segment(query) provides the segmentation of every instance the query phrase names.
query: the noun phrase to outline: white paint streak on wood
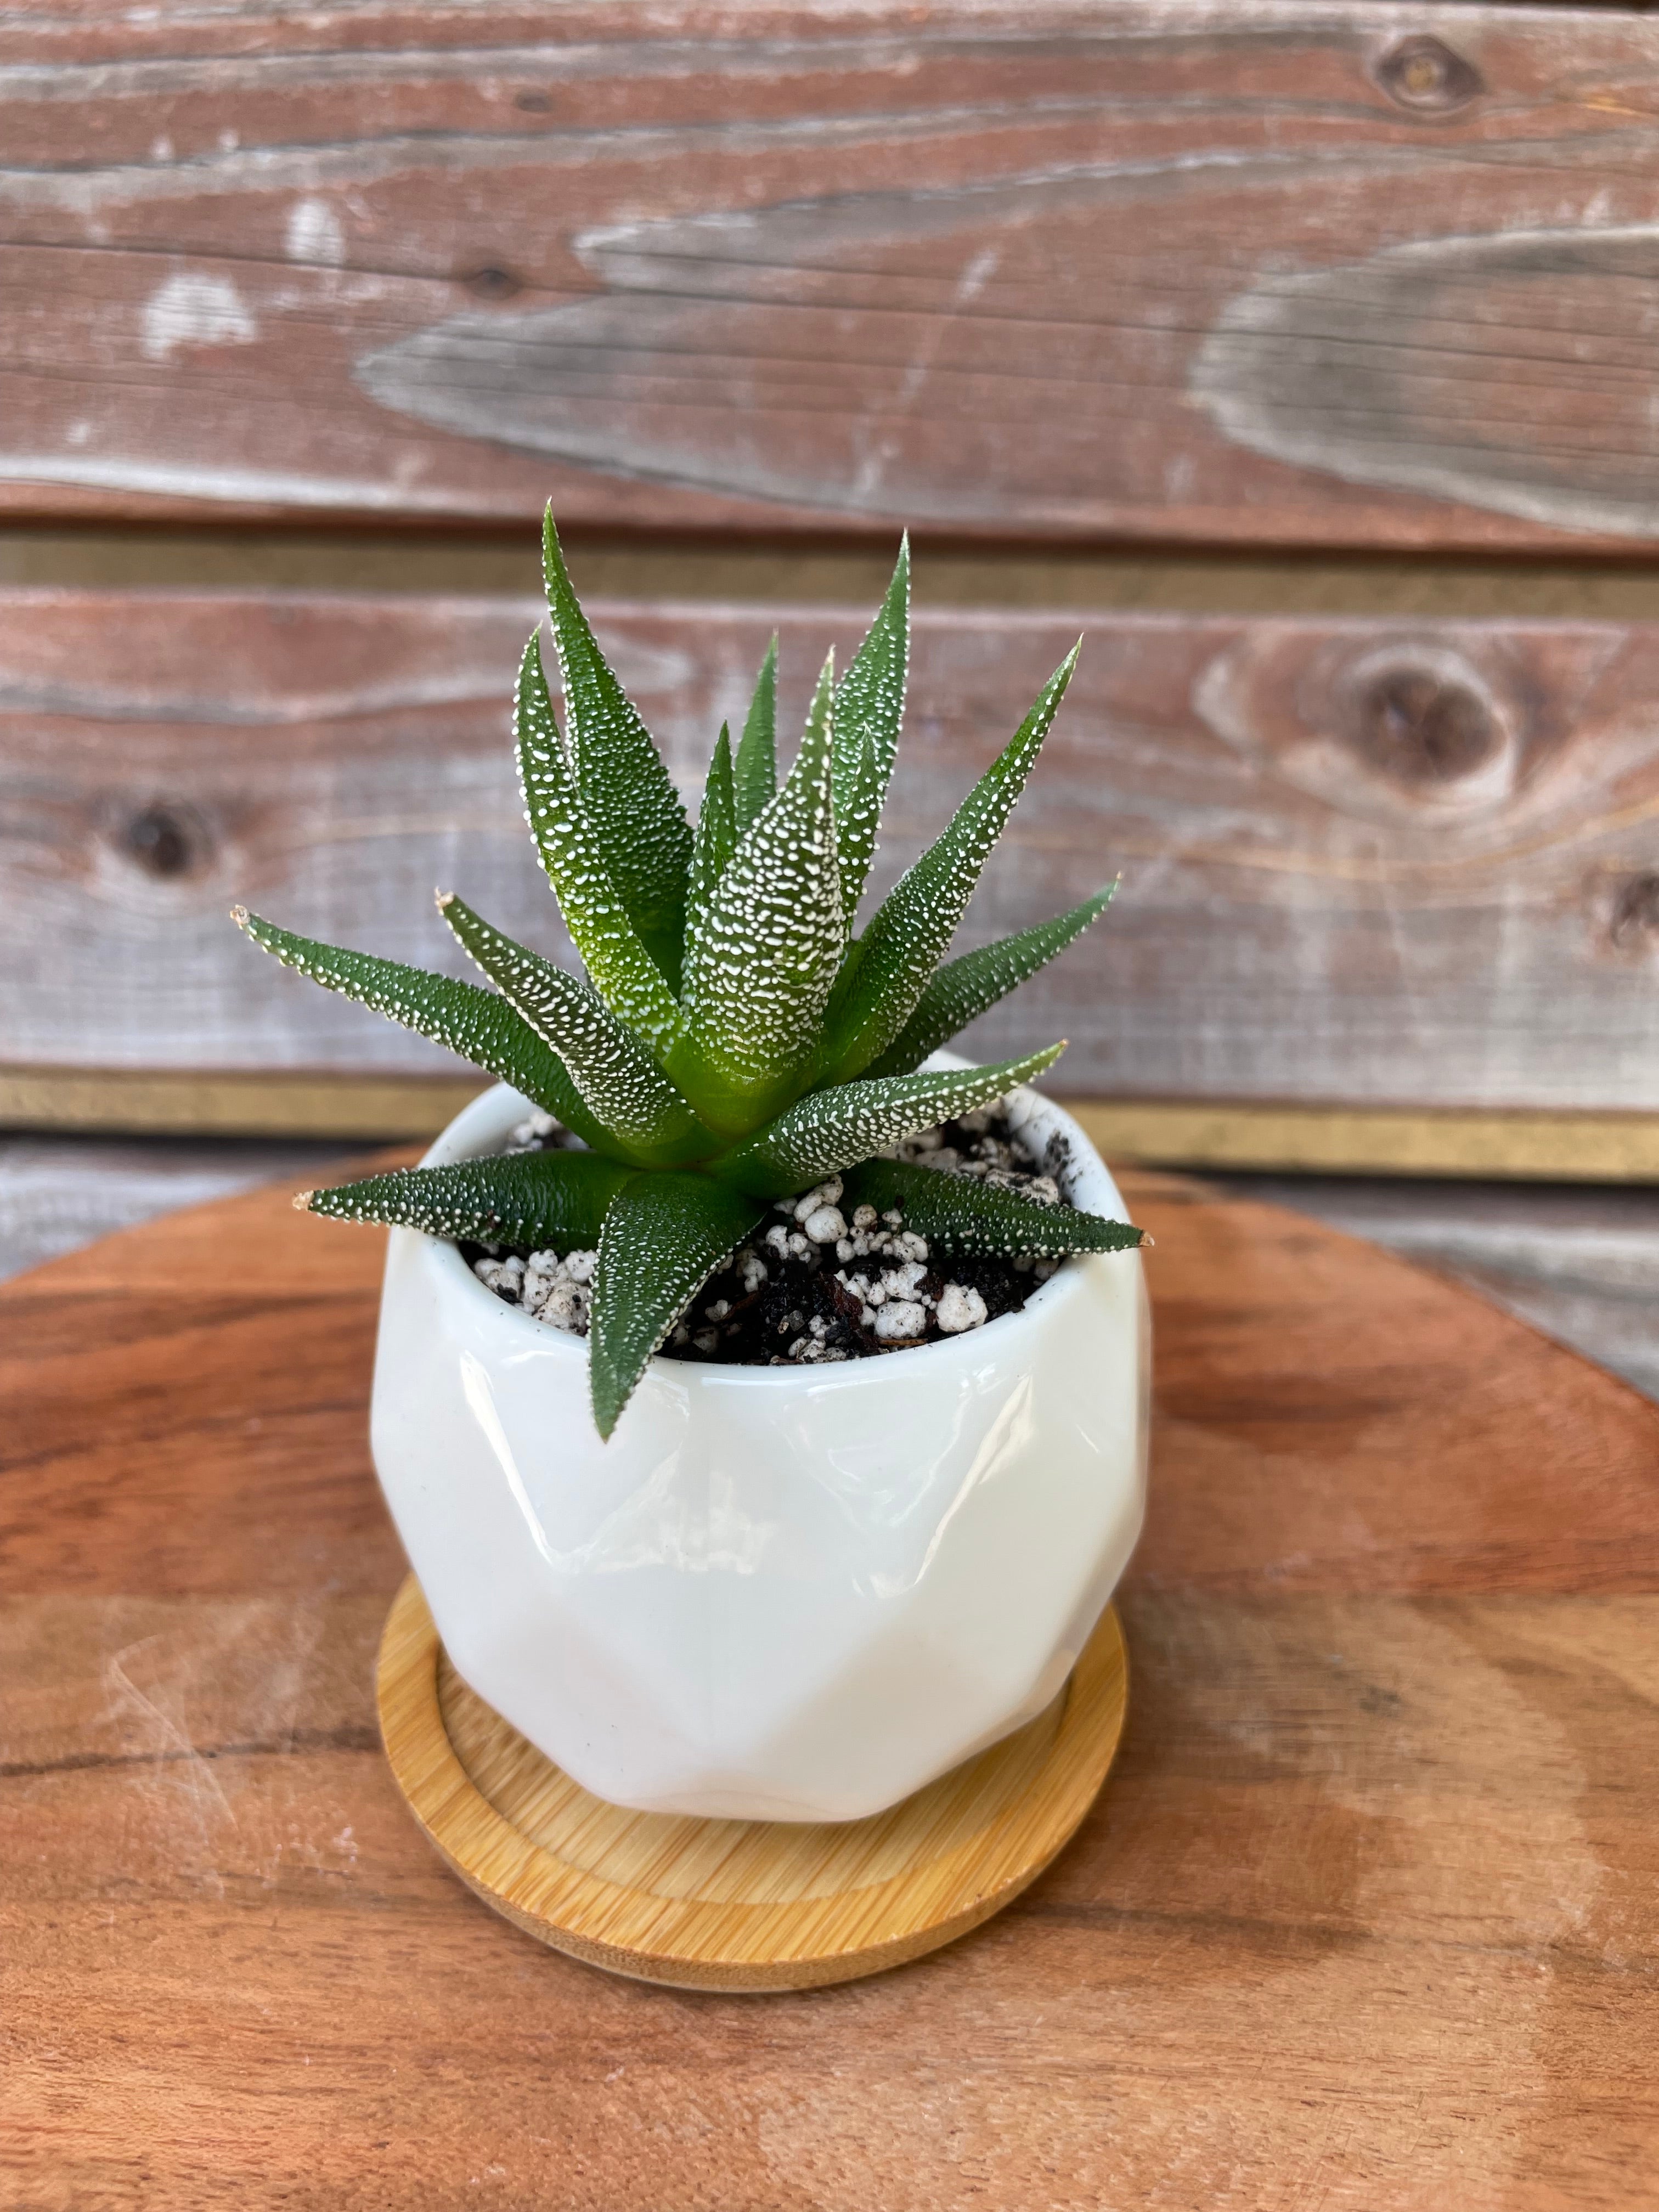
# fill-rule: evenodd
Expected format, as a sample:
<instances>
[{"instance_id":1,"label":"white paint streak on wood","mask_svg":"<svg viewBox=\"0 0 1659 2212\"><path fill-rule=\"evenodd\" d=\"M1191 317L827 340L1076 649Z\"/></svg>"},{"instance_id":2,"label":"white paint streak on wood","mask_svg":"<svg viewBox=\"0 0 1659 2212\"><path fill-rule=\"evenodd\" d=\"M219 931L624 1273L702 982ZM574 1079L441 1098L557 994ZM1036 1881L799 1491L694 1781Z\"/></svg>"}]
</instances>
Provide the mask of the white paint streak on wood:
<instances>
[{"instance_id":1,"label":"white paint streak on wood","mask_svg":"<svg viewBox=\"0 0 1659 2212\"><path fill-rule=\"evenodd\" d=\"M83 459L64 454L0 451L0 479L22 483L57 484L235 503L337 509L345 507L378 514L454 513L456 502L452 490L442 484L424 491L417 483L306 475L297 471L224 465L185 458L146 457L114 453ZM496 514L515 514L518 502L505 496L488 503Z\"/></svg>"},{"instance_id":2,"label":"white paint streak on wood","mask_svg":"<svg viewBox=\"0 0 1659 2212\"><path fill-rule=\"evenodd\" d=\"M236 287L228 277L182 270L168 276L150 295L143 310L143 349L148 359L165 362L182 349L251 343L258 337L258 326Z\"/></svg>"},{"instance_id":3,"label":"white paint streak on wood","mask_svg":"<svg viewBox=\"0 0 1659 2212\"><path fill-rule=\"evenodd\" d=\"M345 261L345 243L343 232L337 212L326 199L309 196L296 199L289 211L285 234L286 251L290 260L337 268Z\"/></svg>"}]
</instances>

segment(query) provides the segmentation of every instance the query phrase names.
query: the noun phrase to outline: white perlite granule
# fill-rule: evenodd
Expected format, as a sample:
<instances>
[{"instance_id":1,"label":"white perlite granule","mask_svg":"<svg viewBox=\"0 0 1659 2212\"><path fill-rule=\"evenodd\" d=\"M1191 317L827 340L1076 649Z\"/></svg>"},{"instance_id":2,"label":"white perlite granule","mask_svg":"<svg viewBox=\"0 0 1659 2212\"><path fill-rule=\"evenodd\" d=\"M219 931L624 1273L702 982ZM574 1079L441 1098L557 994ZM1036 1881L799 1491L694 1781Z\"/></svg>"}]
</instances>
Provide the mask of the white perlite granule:
<instances>
[{"instance_id":1,"label":"white perlite granule","mask_svg":"<svg viewBox=\"0 0 1659 2212\"><path fill-rule=\"evenodd\" d=\"M511 1130L504 1152L507 1157L544 1148L547 1140L555 1134L559 1126L551 1115L538 1109Z\"/></svg>"},{"instance_id":2,"label":"white perlite granule","mask_svg":"<svg viewBox=\"0 0 1659 2212\"><path fill-rule=\"evenodd\" d=\"M952 1283L945 1285L939 1300L936 1313L938 1325L943 1334L956 1334L982 1326L987 1318L987 1309L984 1299L977 1289Z\"/></svg>"},{"instance_id":3,"label":"white perlite granule","mask_svg":"<svg viewBox=\"0 0 1659 2212\"><path fill-rule=\"evenodd\" d=\"M592 1279L598 1256L597 1250L574 1250L562 1257L549 1249L532 1254L527 1261L516 1257L502 1260L483 1257L474 1263L474 1271L483 1283L498 1296L567 1333L585 1336L588 1333Z\"/></svg>"}]
</instances>

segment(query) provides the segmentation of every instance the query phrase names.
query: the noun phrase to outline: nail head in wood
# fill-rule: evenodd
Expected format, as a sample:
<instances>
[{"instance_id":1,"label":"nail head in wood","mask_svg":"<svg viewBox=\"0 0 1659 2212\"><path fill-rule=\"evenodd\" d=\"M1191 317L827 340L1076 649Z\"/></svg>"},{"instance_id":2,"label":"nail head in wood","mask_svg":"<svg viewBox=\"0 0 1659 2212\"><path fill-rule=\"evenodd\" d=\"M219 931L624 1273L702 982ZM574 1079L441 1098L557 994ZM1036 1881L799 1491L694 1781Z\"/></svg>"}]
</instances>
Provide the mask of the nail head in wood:
<instances>
[{"instance_id":1,"label":"nail head in wood","mask_svg":"<svg viewBox=\"0 0 1659 2212\"><path fill-rule=\"evenodd\" d=\"M1375 72L1378 86L1401 106L1422 113L1449 114L1462 108L1487 88L1474 66L1435 36L1424 34L1400 40L1383 55Z\"/></svg>"}]
</instances>

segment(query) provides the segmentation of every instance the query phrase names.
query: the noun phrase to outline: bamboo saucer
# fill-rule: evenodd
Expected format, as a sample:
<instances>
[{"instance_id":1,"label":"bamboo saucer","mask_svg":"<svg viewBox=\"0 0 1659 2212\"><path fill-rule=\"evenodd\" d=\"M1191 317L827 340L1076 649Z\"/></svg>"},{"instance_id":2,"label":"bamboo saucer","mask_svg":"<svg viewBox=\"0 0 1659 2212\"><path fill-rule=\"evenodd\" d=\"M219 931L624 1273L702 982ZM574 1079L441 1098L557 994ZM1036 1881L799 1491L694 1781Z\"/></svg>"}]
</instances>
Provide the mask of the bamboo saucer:
<instances>
[{"instance_id":1,"label":"bamboo saucer","mask_svg":"<svg viewBox=\"0 0 1659 2212\"><path fill-rule=\"evenodd\" d=\"M759 1823L635 1814L585 1792L473 1693L451 1668L413 1575L394 1600L381 1640L377 1690L381 1730L394 1776L416 1820L449 1866L493 1909L550 1947L622 1975L698 1990L793 1990L860 1978L922 1955L987 1920L1033 1881L1073 1834L1099 1790L1117 1749L1127 1708L1127 1657L1116 1611L1108 1607L1060 1696L1027 1727L882 1814L847 1824Z\"/></svg>"}]
</instances>

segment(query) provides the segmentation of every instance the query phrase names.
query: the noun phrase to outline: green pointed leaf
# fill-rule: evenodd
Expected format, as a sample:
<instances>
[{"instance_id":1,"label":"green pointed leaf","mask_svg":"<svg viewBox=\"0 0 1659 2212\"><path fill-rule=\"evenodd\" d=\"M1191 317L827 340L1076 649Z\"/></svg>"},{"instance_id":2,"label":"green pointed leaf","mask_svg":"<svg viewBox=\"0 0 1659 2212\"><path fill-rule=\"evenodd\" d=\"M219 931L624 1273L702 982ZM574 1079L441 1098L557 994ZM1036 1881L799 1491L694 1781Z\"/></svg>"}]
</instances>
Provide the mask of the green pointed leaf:
<instances>
[{"instance_id":1,"label":"green pointed leaf","mask_svg":"<svg viewBox=\"0 0 1659 2212\"><path fill-rule=\"evenodd\" d=\"M703 914L716 884L735 850L738 839L729 728L723 723L709 765L695 841L688 908L688 929L693 926L692 916Z\"/></svg>"},{"instance_id":2,"label":"green pointed leaf","mask_svg":"<svg viewBox=\"0 0 1659 2212\"><path fill-rule=\"evenodd\" d=\"M1080 1251L1113 1252L1136 1248L1145 1242L1144 1232L1130 1224L1062 1206L1044 1206L1012 1191L993 1188L975 1179L899 1162L875 1158L854 1170L847 1178L844 1206L871 1205L880 1213L896 1207L903 1212L905 1224L941 1249L974 1255L1057 1256Z\"/></svg>"},{"instance_id":3,"label":"green pointed leaf","mask_svg":"<svg viewBox=\"0 0 1659 2212\"><path fill-rule=\"evenodd\" d=\"M550 507L544 520L544 572L553 635L562 669L569 763L600 856L632 927L672 988L678 988L691 835L679 796L649 733L598 646L570 582Z\"/></svg>"},{"instance_id":4,"label":"green pointed leaf","mask_svg":"<svg viewBox=\"0 0 1659 2212\"><path fill-rule=\"evenodd\" d=\"M832 667L826 661L797 759L784 785L744 836L708 901L694 916L686 949L684 1043L668 1060L669 1070L706 1123L729 1139L748 1134L798 1092L812 1061L844 941L831 806Z\"/></svg>"},{"instance_id":5,"label":"green pointed leaf","mask_svg":"<svg viewBox=\"0 0 1659 2212\"><path fill-rule=\"evenodd\" d=\"M755 1136L712 1164L711 1173L759 1196L778 1196L799 1191L920 1130L983 1104L1045 1071L1065 1049L1063 1042L1024 1058L982 1067L941 1070L843 1084L808 1093Z\"/></svg>"},{"instance_id":6,"label":"green pointed leaf","mask_svg":"<svg viewBox=\"0 0 1659 2212\"><path fill-rule=\"evenodd\" d=\"M238 907L232 916L252 939L289 968L449 1049L511 1085L591 1144L607 1149L606 1135L588 1114L562 1063L504 1000L480 987L292 933Z\"/></svg>"},{"instance_id":7,"label":"green pointed leaf","mask_svg":"<svg viewBox=\"0 0 1659 2212\"><path fill-rule=\"evenodd\" d=\"M605 1218L594 1279L590 1338L591 1391L594 1419L602 1436L608 1437L644 1369L702 1284L764 1218L767 1206L702 1175L658 1172L641 1175L617 1194Z\"/></svg>"},{"instance_id":8,"label":"green pointed leaf","mask_svg":"<svg viewBox=\"0 0 1659 2212\"><path fill-rule=\"evenodd\" d=\"M1105 908L1115 889L1115 883L1056 918L976 950L939 969L930 979L905 1030L865 1071L872 1077L908 1073L1065 948Z\"/></svg>"},{"instance_id":9,"label":"green pointed leaf","mask_svg":"<svg viewBox=\"0 0 1659 2212\"><path fill-rule=\"evenodd\" d=\"M593 1153L562 1150L466 1161L442 1167L398 1170L342 1186L302 1194L295 1202L313 1212L338 1219L410 1227L450 1241L473 1241L532 1251L552 1248L560 1253L597 1247L606 1208L637 1171Z\"/></svg>"},{"instance_id":10,"label":"green pointed leaf","mask_svg":"<svg viewBox=\"0 0 1659 2212\"><path fill-rule=\"evenodd\" d=\"M909 644L909 553L907 532L884 603L836 694L834 797L844 918L850 931L876 847L877 832L894 765L903 713Z\"/></svg>"},{"instance_id":11,"label":"green pointed leaf","mask_svg":"<svg viewBox=\"0 0 1659 2212\"><path fill-rule=\"evenodd\" d=\"M734 765L733 779L738 830L740 835L748 830L775 794L775 696L778 640L775 632L757 677Z\"/></svg>"},{"instance_id":12,"label":"green pointed leaf","mask_svg":"<svg viewBox=\"0 0 1659 2212\"><path fill-rule=\"evenodd\" d=\"M645 1164L678 1164L714 1151L716 1142L632 1033L618 1023L589 986L496 930L453 894L439 897L440 911L459 941L538 1036L559 1056L588 1110L610 1139L606 1148Z\"/></svg>"},{"instance_id":13,"label":"green pointed leaf","mask_svg":"<svg viewBox=\"0 0 1659 2212\"><path fill-rule=\"evenodd\" d=\"M545 683L538 635L532 633L520 665L516 701L519 760L526 815L570 934L595 986L612 1012L661 1052L671 1044L679 1028L678 1008L662 971L629 921L573 781Z\"/></svg>"},{"instance_id":14,"label":"green pointed leaf","mask_svg":"<svg viewBox=\"0 0 1659 2212\"><path fill-rule=\"evenodd\" d=\"M1075 647L1048 682L1010 744L971 791L947 829L899 881L877 913L841 980L830 1018L826 1063L833 1080L845 1080L860 1073L879 1056L905 1027L958 925L983 865L1007 821L1069 682L1079 648Z\"/></svg>"}]
</instances>

